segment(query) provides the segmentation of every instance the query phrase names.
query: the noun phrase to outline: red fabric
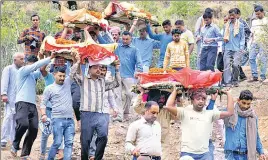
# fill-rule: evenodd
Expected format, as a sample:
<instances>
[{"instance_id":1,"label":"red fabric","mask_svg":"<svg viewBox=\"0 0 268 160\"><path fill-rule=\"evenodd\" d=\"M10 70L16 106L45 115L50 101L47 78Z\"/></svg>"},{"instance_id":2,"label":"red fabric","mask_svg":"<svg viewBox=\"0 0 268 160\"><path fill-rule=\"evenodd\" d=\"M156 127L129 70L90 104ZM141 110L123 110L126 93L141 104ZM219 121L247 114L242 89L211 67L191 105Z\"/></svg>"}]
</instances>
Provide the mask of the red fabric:
<instances>
[{"instance_id":1,"label":"red fabric","mask_svg":"<svg viewBox=\"0 0 268 160\"><path fill-rule=\"evenodd\" d=\"M193 88L208 87L220 81L222 77L222 73L220 72L205 71L193 70L189 68L183 68L183 69L175 73L159 74L155 74L141 73L138 75L140 80L140 83L143 84L151 82L175 81L180 82L183 86L187 88L191 86Z\"/></svg>"},{"instance_id":2,"label":"red fabric","mask_svg":"<svg viewBox=\"0 0 268 160\"><path fill-rule=\"evenodd\" d=\"M93 44L83 47L76 46L74 47L61 47L50 45L49 43L45 42L45 50L47 51L51 51L55 50L57 51L62 49L66 49L71 50L71 48L75 48L79 50L78 51L81 57L81 62L85 62L83 61L87 58L89 58L94 61L99 61L104 59L108 57L115 56L115 54L102 47L95 44Z\"/></svg>"}]
</instances>

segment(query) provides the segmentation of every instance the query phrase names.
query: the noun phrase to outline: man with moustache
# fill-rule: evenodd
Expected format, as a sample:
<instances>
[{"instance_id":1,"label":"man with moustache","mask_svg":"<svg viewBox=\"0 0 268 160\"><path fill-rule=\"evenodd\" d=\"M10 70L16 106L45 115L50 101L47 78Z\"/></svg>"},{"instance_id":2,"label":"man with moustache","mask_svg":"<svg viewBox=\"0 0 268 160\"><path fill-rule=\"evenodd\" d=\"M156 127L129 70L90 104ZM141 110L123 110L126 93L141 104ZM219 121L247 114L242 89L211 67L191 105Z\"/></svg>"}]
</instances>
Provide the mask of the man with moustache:
<instances>
[{"instance_id":1,"label":"man with moustache","mask_svg":"<svg viewBox=\"0 0 268 160\"><path fill-rule=\"evenodd\" d=\"M13 56L13 64L5 67L2 72L1 87L1 101L5 103L5 109L1 132L1 148L5 148L8 141L9 139L12 143L13 142L15 133L15 108L16 88L16 76L19 69L20 68L24 65L24 61L25 55L22 53L15 53Z\"/></svg>"},{"instance_id":2,"label":"man with moustache","mask_svg":"<svg viewBox=\"0 0 268 160\"><path fill-rule=\"evenodd\" d=\"M162 149L161 148L161 128L160 123L156 121L158 113L159 113L159 106L156 102L152 101L148 101L145 105L145 111L142 117L138 120L130 124L127 134L126 138L125 149L127 153L131 153L133 156L133 160L142 159L146 159L141 157L148 157L153 160L161 160Z\"/></svg>"}]
</instances>

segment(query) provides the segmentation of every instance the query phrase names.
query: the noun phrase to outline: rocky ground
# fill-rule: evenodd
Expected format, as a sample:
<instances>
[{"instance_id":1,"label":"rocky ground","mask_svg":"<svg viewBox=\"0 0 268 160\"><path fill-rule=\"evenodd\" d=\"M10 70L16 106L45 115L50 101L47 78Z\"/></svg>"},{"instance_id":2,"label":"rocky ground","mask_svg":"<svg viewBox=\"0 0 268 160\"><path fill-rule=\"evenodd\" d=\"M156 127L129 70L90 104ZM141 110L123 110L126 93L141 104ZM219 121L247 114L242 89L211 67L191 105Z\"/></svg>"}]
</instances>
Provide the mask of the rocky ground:
<instances>
[{"instance_id":1,"label":"rocky ground","mask_svg":"<svg viewBox=\"0 0 268 160\"><path fill-rule=\"evenodd\" d=\"M254 94L255 98L252 104L259 118L259 132L266 154L268 149L268 105L267 107L268 101L268 85L262 85L261 83L257 82L250 84L246 81L241 83L239 87L233 89L233 94L235 98L238 98L239 94L241 90L247 89L251 90ZM130 117L130 121L121 123L115 122L110 123L109 134L109 139L107 147L106 147L104 160L120 160L129 159L129 157L124 154L124 142L128 127L131 122L139 118L136 114ZM171 132L170 136L172 137L172 141L170 143L170 153L172 157L172 160L177 160L179 155L180 135L180 127L179 123L175 123L171 128ZM220 143L219 136L219 130L214 126L214 130L213 139L215 140L215 144L216 148L214 153L215 155L215 160L224 160L223 153L223 148L218 144ZM41 132L39 132L34 144L32 151L31 156L33 160L37 160L39 156L40 146L40 142ZM76 133L74 145L73 150L73 159L79 159L80 151L80 146L79 141L80 133ZM9 145L7 149L2 150L1 155L2 160L14 160L17 158L13 158L9 152ZM224 95L221 103L218 99L217 105L226 104L226 98ZM53 138L50 135L48 147L52 144ZM246 67L247 73L250 78L249 72L249 69L250 68Z\"/></svg>"}]
</instances>

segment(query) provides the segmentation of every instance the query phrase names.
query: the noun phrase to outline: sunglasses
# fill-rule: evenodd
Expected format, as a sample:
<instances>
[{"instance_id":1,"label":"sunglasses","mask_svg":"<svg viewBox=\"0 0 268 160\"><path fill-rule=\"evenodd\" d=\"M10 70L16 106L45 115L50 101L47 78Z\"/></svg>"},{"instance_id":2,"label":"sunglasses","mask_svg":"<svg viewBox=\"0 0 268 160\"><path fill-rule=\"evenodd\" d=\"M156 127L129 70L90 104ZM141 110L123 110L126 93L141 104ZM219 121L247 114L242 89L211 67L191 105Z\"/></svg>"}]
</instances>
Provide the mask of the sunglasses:
<instances>
[{"instance_id":1,"label":"sunglasses","mask_svg":"<svg viewBox=\"0 0 268 160\"><path fill-rule=\"evenodd\" d=\"M38 19L34 19L31 21L40 21Z\"/></svg>"}]
</instances>

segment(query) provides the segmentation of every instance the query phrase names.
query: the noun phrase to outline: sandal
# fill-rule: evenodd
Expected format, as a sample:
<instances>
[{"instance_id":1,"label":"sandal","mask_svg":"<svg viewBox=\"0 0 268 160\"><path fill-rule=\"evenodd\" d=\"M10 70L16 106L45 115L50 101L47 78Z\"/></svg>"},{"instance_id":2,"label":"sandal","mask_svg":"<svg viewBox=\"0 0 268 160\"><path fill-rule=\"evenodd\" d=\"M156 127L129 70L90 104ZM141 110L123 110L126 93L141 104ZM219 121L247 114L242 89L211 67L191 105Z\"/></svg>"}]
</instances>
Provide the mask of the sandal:
<instances>
[{"instance_id":1,"label":"sandal","mask_svg":"<svg viewBox=\"0 0 268 160\"><path fill-rule=\"evenodd\" d=\"M20 157L20 160L33 160L28 156L23 156L25 157Z\"/></svg>"},{"instance_id":2,"label":"sandal","mask_svg":"<svg viewBox=\"0 0 268 160\"><path fill-rule=\"evenodd\" d=\"M10 150L11 154L13 157L17 157L17 150L12 146L14 145L12 145Z\"/></svg>"}]
</instances>

